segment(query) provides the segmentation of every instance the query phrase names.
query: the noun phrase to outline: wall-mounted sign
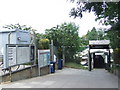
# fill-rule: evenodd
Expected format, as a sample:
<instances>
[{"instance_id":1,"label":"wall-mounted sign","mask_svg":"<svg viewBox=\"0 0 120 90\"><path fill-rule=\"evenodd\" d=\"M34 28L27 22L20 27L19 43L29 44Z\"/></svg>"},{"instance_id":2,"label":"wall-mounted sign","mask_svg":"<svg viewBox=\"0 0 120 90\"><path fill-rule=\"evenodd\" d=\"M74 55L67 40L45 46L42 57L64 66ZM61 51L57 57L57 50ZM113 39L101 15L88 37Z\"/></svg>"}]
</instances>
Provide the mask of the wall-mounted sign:
<instances>
[{"instance_id":1,"label":"wall-mounted sign","mask_svg":"<svg viewBox=\"0 0 120 90\"><path fill-rule=\"evenodd\" d=\"M90 40L89 43L89 45L109 45L110 41L111 40Z\"/></svg>"}]
</instances>

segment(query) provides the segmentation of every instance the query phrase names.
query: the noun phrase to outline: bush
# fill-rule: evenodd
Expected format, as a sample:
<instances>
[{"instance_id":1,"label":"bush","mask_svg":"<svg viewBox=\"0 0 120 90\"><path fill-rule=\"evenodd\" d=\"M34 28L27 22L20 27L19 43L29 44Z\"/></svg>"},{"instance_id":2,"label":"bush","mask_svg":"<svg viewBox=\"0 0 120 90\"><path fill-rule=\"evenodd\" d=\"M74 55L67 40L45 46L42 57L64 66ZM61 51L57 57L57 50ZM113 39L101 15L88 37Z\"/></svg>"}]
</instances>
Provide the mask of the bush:
<instances>
[{"instance_id":1,"label":"bush","mask_svg":"<svg viewBox=\"0 0 120 90\"><path fill-rule=\"evenodd\" d=\"M116 64L120 64L120 47L119 49L115 49L113 53L113 57L115 65Z\"/></svg>"},{"instance_id":2,"label":"bush","mask_svg":"<svg viewBox=\"0 0 120 90\"><path fill-rule=\"evenodd\" d=\"M80 64L81 58L79 57L75 57L75 61L74 59L75 63Z\"/></svg>"}]
</instances>

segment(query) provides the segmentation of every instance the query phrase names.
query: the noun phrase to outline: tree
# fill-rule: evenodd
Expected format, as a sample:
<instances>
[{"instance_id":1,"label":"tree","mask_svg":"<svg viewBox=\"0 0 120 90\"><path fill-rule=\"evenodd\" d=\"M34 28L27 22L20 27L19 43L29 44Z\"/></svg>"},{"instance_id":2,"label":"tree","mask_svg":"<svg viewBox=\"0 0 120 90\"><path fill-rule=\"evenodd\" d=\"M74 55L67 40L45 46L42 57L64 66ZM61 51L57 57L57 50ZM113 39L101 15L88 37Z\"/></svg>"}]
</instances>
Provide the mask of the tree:
<instances>
[{"instance_id":1,"label":"tree","mask_svg":"<svg viewBox=\"0 0 120 90\"><path fill-rule=\"evenodd\" d=\"M57 25L57 26L50 29L46 29L46 34L48 39L49 37L49 40L53 40L55 48L56 47L58 51L59 60L60 59L62 59L63 49L65 46L65 55L66 61L72 61L74 60L74 56L79 50L80 42L79 44L80 37L79 39L78 30L80 28L73 23L64 23L60 25Z\"/></svg>"},{"instance_id":2,"label":"tree","mask_svg":"<svg viewBox=\"0 0 120 90\"><path fill-rule=\"evenodd\" d=\"M78 0L77 4L78 2L77 8L73 8L71 11L70 15L76 17L74 18L79 17L81 18L83 14L83 12L87 12L85 11L91 12L91 11L95 12L96 17L97 16L96 20L98 20L99 18L100 22L101 23L105 25L111 25L111 27L107 32L107 38L108 36L111 42L110 43L111 46L114 50L114 60L115 62L119 62L120 65L120 60L118 56L119 54L120 56L120 2L104 2L106 1L100 2L85 2L81 4Z\"/></svg>"},{"instance_id":3,"label":"tree","mask_svg":"<svg viewBox=\"0 0 120 90\"><path fill-rule=\"evenodd\" d=\"M77 1L77 8L72 8L70 14L70 15L76 17L74 18L79 17L81 18L83 16L83 12L88 12L86 11L90 12L94 12L97 17L96 21L97 19L101 19L101 24L103 20L103 24L109 25L108 24L112 25L117 23L118 21L119 23L120 18L119 13L120 15L120 9L119 11L120 3L120 2L89 2L90 1L88 0L88 2L84 2ZM77 0L73 0L75 1Z\"/></svg>"},{"instance_id":4,"label":"tree","mask_svg":"<svg viewBox=\"0 0 120 90\"><path fill-rule=\"evenodd\" d=\"M39 49L49 49L49 40L47 39L40 39L39 42Z\"/></svg>"},{"instance_id":5,"label":"tree","mask_svg":"<svg viewBox=\"0 0 120 90\"><path fill-rule=\"evenodd\" d=\"M89 2L90 1L88 0L88 2L84 2L77 1L77 6L76 8L72 8L70 14L70 16L74 16L74 18L78 17L82 18L83 14L83 12L94 12L97 17L96 20L100 20L100 24L101 23L105 25L111 25L111 27L108 31L108 35L111 41L111 45L113 49L116 48L120 48L120 2ZM71 0L75 2L77 0ZM119 44L116 44L117 43Z\"/></svg>"},{"instance_id":6,"label":"tree","mask_svg":"<svg viewBox=\"0 0 120 90\"><path fill-rule=\"evenodd\" d=\"M98 34L94 26L93 29L90 31L88 31L86 36L88 40L97 40L98 38Z\"/></svg>"},{"instance_id":7,"label":"tree","mask_svg":"<svg viewBox=\"0 0 120 90\"><path fill-rule=\"evenodd\" d=\"M15 29L26 30L32 30L32 27L29 26L28 28L26 25L20 25L19 23L17 24L12 24L3 26L3 28L11 29Z\"/></svg>"},{"instance_id":8,"label":"tree","mask_svg":"<svg viewBox=\"0 0 120 90\"><path fill-rule=\"evenodd\" d=\"M99 29L96 29L94 26L93 29L87 32L87 34L81 37L80 40L80 48L81 46L80 51L82 51L87 48L88 48L89 42L89 40L103 40L108 39L108 36L105 35L103 30Z\"/></svg>"},{"instance_id":9,"label":"tree","mask_svg":"<svg viewBox=\"0 0 120 90\"><path fill-rule=\"evenodd\" d=\"M49 43L50 43L48 39L47 39L45 34L43 34L37 33L36 36L36 41L37 45L36 43L38 49L49 49Z\"/></svg>"},{"instance_id":10,"label":"tree","mask_svg":"<svg viewBox=\"0 0 120 90\"><path fill-rule=\"evenodd\" d=\"M104 39L108 40L110 40L106 38L108 37L106 36L104 31L101 29L100 28L97 32L98 37L96 38L99 40L106 40Z\"/></svg>"},{"instance_id":11,"label":"tree","mask_svg":"<svg viewBox=\"0 0 120 90\"><path fill-rule=\"evenodd\" d=\"M89 43L88 44L89 40L102 40L107 39L107 37L104 33L104 31L100 29L95 29L97 28L93 27L92 30L88 31L87 34L82 37L81 37L83 41L86 41L86 43L84 44L88 45Z\"/></svg>"},{"instance_id":12,"label":"tree","mask_svg":"<svg viewBox=\"0 0 120 90\"><path fill-rule=\"evenodd\" d=\"M104 32L104 31L100 29L96 29L94 26L92 30L87 32L86 36L87 40L104 40L105 39Z\"/></svg>"}]
</instances>

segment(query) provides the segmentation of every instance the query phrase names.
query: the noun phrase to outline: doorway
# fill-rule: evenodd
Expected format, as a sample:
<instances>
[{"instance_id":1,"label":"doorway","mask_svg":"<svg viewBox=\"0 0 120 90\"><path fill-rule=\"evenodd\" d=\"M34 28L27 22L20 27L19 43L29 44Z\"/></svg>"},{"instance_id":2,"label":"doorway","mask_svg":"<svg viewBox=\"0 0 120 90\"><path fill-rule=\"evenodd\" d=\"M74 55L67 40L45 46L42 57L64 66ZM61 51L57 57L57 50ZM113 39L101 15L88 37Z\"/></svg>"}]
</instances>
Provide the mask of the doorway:
<instances>
[{"instance_id":1,"label":"doorway","mask_svg":"<svg viewBox=\"0 0 120 90\"><path fill-rule=\"evenodd\" d=\"M105 62L104 58L100 55L95 55L93 59L93 67L96 68L105 68Z\"/></svg>"}]
</instances>

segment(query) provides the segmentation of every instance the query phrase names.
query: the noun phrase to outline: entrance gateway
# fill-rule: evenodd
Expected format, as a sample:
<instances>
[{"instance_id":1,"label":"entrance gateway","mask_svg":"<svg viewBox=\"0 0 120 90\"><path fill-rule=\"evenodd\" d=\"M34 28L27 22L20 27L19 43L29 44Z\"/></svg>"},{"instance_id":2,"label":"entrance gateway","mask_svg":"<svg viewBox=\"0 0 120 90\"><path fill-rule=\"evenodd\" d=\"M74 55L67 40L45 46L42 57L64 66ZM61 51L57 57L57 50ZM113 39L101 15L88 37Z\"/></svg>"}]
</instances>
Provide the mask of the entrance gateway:
<instances>
[{"instance_id":1,"label":"entrance gateway","mask_svg":"<svg viewBox=\"0 0 120 90\"><path fill-rule=\"evenodd\" d=\"M105 68L107 70L111 69L110 68L110 49L109 45L110 41L108 40L90 40L89 43L88 58L88 70L91 71L93 67L94 68ZM107 57L106 60L106 62L101 55L97 53L91 53L91 49L104 49L105 50L106 48L107 52L102 53Z\"/></svg>"}]
</instances>

